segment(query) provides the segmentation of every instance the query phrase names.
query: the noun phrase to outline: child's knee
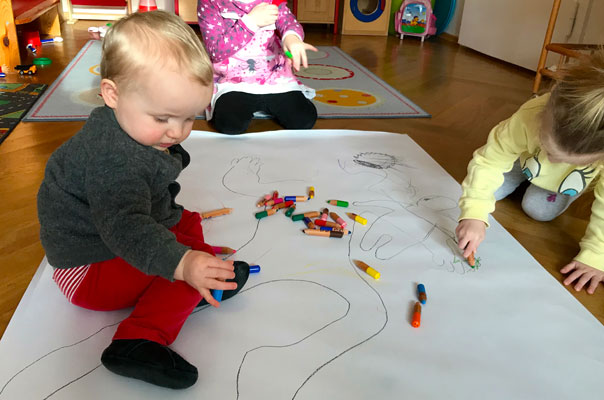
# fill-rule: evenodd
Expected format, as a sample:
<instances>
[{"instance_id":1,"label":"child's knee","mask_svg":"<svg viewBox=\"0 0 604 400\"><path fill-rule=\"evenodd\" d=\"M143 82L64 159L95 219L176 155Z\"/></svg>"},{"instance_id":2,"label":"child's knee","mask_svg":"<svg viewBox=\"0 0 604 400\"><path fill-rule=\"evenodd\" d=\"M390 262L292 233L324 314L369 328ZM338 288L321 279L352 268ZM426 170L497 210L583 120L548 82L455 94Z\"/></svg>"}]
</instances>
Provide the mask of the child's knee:
<instances>
[{"instance_id":1,"label":"child's knee","mask_svg":"<svg viewBox=\"0 0 604 400\"><path fill-rule=\"evenodd\" d=\"M216 130L224 134L232 135L236 135L244 133L247 129L252 119L238 118L234 118L233 115L219 115L215 114L215 115L211 122Z\"/></svg>"},{"instance_id":2,"label":"child's knee","mask_svg":"<svg viewBox=\"0 0 604 400\"><path fill-rule=\"evenodd\" d=\"M537 221L545 222L550 221L557 217L560 214L556 214L545 212L545 210L535 206L534 204L525 205L523 201L522 208L523 210L528 216Z\"/></svg>"},{"instance_id":3,"label":"child's knee","mask_svg":"<svg viewBox=\"0 0 604 400\"><path fill-rule=\"evenodd\" d=\"M293 113L287 116L279 118L280 122L288 129L312 129L316 123L317 117L317 111L315 106L311 101L307 100L306 102Z\"/></svg>"}]
</instances>

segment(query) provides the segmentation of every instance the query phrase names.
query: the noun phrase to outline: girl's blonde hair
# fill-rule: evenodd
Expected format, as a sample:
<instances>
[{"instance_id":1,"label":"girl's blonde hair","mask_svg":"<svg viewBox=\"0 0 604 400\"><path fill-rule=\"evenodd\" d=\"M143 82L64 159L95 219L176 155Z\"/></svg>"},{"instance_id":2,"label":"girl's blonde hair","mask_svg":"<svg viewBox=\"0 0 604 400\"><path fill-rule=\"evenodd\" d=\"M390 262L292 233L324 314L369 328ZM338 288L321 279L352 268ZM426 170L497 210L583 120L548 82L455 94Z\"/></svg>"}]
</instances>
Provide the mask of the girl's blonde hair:
<instances>
[{"instance_id":1,"label":"girl's blonde hair","mask_svg":"<svg viewBox=\"0 0 604 400\"><path fill-rule=\"evenodd\" d=\"M575 64L569 65L561 70L556 84L552 90L547 107L553 118L553 126L552 133L556 142L562 149L571 154L590 154L604 151L604 49L600 50Z\"/></svg>"},{"instance_id":2,"label":"girl's blonde hair","mask_svg":"<svg viewBox=\"0 0 604 400\"><path fill-rule=\"evenodd\" d=\"M141 13L134 13L119 20L109 29L103 41L102 50L101 77L112 80L121 88L128 89L134 85L138 76L144 71L174 63L179 70L205 86L210 86L213 81L213 71L211 62L201 42L193 30L182 19L175 15L161 10Z\"/></svg>"}]
</instances>

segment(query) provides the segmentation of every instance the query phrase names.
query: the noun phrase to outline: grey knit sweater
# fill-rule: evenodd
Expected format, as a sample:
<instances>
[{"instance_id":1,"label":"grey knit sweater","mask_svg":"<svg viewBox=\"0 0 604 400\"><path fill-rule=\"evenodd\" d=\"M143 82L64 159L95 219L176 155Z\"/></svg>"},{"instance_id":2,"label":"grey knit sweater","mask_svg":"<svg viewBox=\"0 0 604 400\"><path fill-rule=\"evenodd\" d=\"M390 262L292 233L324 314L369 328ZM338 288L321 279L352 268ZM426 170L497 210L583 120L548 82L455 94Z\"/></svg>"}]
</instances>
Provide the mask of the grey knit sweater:
<instances>
[{"instance_id":1,"label":"grey knit sweater","mask_svg":"<svg viewBox=\"0 0 604 400\"><path fill-rule=\"evenodd\" d=\"M190 161L189 155L180 145L172 146L168 154L138 143L131 138L120 128L112 109L104 106L93 110L83 129L56 150L51 156L46 167L45 176L38 193L38 212L41 228L40 237L49 262L55 268L69 268L120 257L146 274L162 276L172 281L175 269L188 247L177 242L175 235L168 230L180 220L183 208L173 201L181 188L175 181L181 171Z\"/></svg>"}]
</instances>

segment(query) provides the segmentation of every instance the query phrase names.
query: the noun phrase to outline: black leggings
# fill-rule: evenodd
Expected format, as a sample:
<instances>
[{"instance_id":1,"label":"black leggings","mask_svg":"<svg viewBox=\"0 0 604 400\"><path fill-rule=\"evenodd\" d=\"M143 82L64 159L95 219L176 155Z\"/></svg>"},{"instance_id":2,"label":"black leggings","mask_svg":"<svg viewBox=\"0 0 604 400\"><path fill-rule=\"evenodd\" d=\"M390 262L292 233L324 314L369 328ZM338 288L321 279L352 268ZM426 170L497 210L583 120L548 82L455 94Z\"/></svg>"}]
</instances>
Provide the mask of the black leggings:
<instances>
[{"instance_id":1,"label":"black leggings","mask_svg":"<svg viewBox=\"0 0 604 400\"><path fill-rule=\"evenodd\" d=\"M253 117L254 112L261 111L270 115L281 125L286 129L311 129L315 124L317 117L316 108L312 102L305 97L300 90L275 94L252 94L241 92L230 92L220 96L216 102L211 122L216 130L222 133L234 135L244 133Z\"/></svg>"}]
</instances>

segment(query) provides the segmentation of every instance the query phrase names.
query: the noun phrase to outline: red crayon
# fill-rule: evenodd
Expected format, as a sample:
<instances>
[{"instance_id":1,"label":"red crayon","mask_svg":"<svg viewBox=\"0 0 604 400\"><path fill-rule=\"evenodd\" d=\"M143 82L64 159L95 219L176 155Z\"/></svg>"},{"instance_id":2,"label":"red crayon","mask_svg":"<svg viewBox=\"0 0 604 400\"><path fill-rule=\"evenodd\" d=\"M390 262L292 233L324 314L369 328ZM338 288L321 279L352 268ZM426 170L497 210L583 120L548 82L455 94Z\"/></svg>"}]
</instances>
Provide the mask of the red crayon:
<instances>
[{"instance_id":1,"label":"red crayon","mask_svg":"<svg viewBox=\"0 0 604 400\"><path fill-rule=\"evenodd\" d=\"M421 321L421 310L422 308L420 302L416 302L414 308L414 310L411 325L415 328L416 328L420 327Z\"/></svg>"}]
</instances>

